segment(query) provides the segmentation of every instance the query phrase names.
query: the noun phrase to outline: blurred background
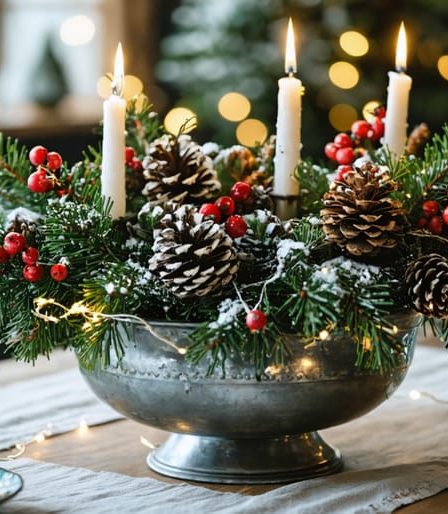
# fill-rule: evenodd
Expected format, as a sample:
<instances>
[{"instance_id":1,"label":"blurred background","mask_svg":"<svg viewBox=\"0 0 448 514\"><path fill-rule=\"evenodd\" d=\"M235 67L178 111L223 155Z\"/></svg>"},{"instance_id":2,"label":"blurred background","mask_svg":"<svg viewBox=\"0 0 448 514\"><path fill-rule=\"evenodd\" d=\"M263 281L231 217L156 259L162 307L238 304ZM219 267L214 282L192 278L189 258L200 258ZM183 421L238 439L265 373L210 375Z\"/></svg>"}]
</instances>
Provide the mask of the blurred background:
<instances>
[{"instance_id":1,"label":"blurred background","mask_svg":"<svg viewBox=\"0 0 448 514\"><path fill-rule=\"evenodd\" d=\"M0 5L0 129L7 134L20 137L27 144L43 144L62 153L67 160L78 160L85 145L97 141L91 131L101 118L102 100L97 92L98 78L112 69L117 40L123 41L126 73L133 75L132 83L135 90L142 88L172 131L192 112L198 117L197 138L201 141L215 140L227 145L237 142L249 145L275 130L277 79L283 75L283 56L287 17L293 17L297 39L298 75L305 87L303 106L303 154L320 157L324 143L332 138L335 132L348 129L354 120L363 116L366 104L385 101L388 70L393 68L397 30L401 19L405 21L409 45L408 72L413 79L409 120L410 126L425 120L433 130L438 130L448 117L448 0L438 0L282 0L1 0Z\"/></svg>"}]
</instances>

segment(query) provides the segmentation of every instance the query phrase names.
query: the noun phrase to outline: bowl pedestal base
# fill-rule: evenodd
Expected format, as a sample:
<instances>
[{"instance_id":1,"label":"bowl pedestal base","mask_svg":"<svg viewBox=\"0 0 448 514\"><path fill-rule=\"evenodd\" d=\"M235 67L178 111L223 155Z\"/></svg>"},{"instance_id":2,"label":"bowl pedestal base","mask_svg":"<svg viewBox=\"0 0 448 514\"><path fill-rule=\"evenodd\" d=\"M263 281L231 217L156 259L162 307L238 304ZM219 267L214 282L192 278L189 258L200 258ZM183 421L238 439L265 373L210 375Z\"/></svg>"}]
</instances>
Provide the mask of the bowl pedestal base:
<instances>
[{"instance_id":1,"label":"bowl pedestal base","mask_svg":"<svg viewBox=\"0 0 448 514\"><path fill-rule=\"evenodd\" d=\"M201 482L236 484L263 484L289 482L308 479L336 472L343 466L340 452L325 442L316 431L295 435L286 435L273 438L245 439L233 439L194 435L172 434L164 444L150 454L147 461L150 468L161 474L176 478Z\"/></svg>"}]
</instances>

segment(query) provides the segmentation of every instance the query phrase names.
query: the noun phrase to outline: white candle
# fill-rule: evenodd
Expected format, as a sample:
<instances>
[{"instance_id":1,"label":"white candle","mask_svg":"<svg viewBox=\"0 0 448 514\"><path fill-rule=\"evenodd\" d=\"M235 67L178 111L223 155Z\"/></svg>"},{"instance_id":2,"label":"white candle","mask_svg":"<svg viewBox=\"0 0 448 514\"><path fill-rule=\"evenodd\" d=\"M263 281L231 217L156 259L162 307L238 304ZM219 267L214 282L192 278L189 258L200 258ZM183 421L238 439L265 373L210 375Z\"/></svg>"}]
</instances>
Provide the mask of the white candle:
<instances>
[{"instance_id":1,"label":"white candle","mask_svg":"<svg viewBox=\"0 0 448 514\"><path fill-rule=\"evenodd\" d=\"M112 219L116 219L124 216L126 212L125 167L125 126L126 102L122 97L124 82L124 72L121 42L118 46L115 59L114 77L112 85L112 95L103 103L103 138L101 183L103 196L113 201L111 212Z\"/></svg>"},{"instance_id":2,"label":"white candle","mask_svg":"<svg viewBox=\"0 0 448 514\"><path fill-rule=\"evenodd\" d=\"M292 21L289 18L285 60L285 72L289 76L279 79L277 130L276 142L274 186L274 195L281 196L297 196L299 192L299 185L294 176L294 172L300 158L301 140L301 95L302 85L301 81L293 76L297 69Z\"/></svg>"},{"instance_id":3,"label":"white candle","mask_svg":"<svg viewBox=\"0 0 448 514\"><path fill-rule=\"evenodd\" d=\"M403 153L405 148L407 136L407 119L409 99L409 95L412 83L412 78L405 73L406 68L407 52L406 35L403 21L400 27L397 43L396 56L396 72L392 71L388 73L389 77L389 81L387 103L387 111L385 121L385 127L384 144L396 157L400 157Z\"/></svg>"}]
</instances>

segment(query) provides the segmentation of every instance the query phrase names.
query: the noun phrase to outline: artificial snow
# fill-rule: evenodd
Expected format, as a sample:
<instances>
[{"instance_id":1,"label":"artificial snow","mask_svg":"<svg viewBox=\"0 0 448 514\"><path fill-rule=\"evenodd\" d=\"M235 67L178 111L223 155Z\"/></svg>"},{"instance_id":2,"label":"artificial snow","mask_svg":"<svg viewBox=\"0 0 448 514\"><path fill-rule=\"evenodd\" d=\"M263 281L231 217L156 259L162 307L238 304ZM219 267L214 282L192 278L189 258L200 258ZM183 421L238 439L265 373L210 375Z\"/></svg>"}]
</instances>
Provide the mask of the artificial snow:
<instances>
[{"instance_id":1,"label":"artificial snow","mask_svg":"<svg viewBox=\"0 0 448 514\"><path fill-rule=\"evenodd\" d=\"M209 324L209 328L214 329L229 327L236 321L239 314L244 311L244 307L241 302L235 300L235 299L228 298L221 302L218 308L219 312L219 315L217 320Z\"/></svg>"}]
</instances>

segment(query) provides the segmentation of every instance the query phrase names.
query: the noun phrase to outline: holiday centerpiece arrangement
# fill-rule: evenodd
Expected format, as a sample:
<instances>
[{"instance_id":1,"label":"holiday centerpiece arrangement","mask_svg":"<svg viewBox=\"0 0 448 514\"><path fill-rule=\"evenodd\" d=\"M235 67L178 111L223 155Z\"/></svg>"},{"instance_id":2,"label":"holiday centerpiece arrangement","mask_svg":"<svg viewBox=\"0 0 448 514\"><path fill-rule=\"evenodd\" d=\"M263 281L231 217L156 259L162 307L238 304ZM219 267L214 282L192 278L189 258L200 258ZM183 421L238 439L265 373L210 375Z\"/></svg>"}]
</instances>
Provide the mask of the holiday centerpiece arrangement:
<instances>
[{"instance_id":1,"label":"holiday centerpiece arrangement","mask_svg":"<svg viewBox=\"0 0 448 514\"><path fill-rule=\"evenodd\" d=\"M340 133L325 148L326 155L340 166L335 169L304 160L299 163L301 82L293 77L295 60L286 56L287 77L280 80L278 134L252 150L238 145L225 149L214 143L198 144L186 133L190 119L176 135L165 132L148 102L133 100L127 104L120 96L123 84L119 58L111 98L105 102L102 152L89 148L82 161L70 167L59 154L38 145L29 152L12 139L2 139L0 146L0 192L5 209L0 252L0 342L19 359L32 361L60 346L73 348L90 383L99 395L130 416L172 431L198 435L203 453L210 459L195 469L169 460L178 453L174 442L151 465L164 473L201 480L240 481L243 473L260 476L251 481L276 481L331 472L340 467L340 456L310 431L354 418L381 402L401 381L411 358L418 318L410 312L412 308L444 339L448 330L448 256L446 241L448 221L448 130L430 139L426 125L419 126L406 141L406 104L411 79L402 72L391 72L388 108L378 107L369 120L356 121L350 134ZM269 434L280 460L268 474L252 463L257 449L248 442L253 433L266 449ZM241 463L238 471L212 473L222 456L213 440L224 433ZM261 417L260 390L282 409L269 421ZM284 463L292 454L305 463L293 469ZM236 405L241 401L258 408L252 416ZM286 446L283 435L300 434ZM218 403L222 413L212 414Z\"/></svg>"}]
</instances>

